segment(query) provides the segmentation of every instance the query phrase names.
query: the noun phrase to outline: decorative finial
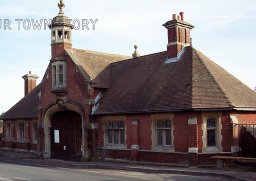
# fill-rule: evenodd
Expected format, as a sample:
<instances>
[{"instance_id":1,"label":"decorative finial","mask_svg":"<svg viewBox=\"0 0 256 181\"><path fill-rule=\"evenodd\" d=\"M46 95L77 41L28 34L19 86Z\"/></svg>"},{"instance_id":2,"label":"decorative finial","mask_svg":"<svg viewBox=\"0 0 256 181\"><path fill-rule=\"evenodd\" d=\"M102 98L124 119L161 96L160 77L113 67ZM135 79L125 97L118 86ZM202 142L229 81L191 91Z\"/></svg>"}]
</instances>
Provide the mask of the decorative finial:
<instances>
[{"instance_id":1,"label":"decorative finial","mask_svg":"<svg viewBox=\"0 0 256 181\"><path fill-rule=\"evenodd\" d=\"M63 0L60 0L60 3L58 3L58 6L60 10L59 9L59 14L64 14L63 8L64 10L65 4L64 5Z\"/></svg>"},{"instance_id":2,"label":"decorative finial","mask_svg":"<svg viewBox=\"0 0 256 181\"><path fill-rule=\"evenodd\" d=\"M134 53L132 54L133 58L139 57L140 55L140 54L137 49L138 49L138 46L136 45L134 45L134 49L135 49Z\"/></svg>"}]
</instances>

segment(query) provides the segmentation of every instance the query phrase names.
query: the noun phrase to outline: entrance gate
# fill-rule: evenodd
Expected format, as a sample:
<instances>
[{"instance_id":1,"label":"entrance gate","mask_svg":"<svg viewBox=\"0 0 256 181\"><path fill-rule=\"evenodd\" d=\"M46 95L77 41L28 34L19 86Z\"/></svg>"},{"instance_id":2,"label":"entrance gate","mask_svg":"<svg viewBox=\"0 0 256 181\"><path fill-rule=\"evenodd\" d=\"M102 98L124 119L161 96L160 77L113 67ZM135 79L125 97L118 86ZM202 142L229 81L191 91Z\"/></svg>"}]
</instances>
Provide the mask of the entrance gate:
<instances>
[{"instance_id":1,"label":"entrance gate","mask_svg":"<svg viewBox=\"0 0 256 181\"><path fill-rule=\"evenodd\" d=\"M239 141L239 145L241 149L240 152L240 156L251 157L256 157L256 124L236 124L237 127L238 125L239 135L238 134Z\"/></svg>"},{"instance_id":2,"label":"entrance gate","mask_svg":"<svg viewBox=\"0 0 256 181\"><path fill-rule=\"evenodd\" d=\"M53 115L51 121L51 126L52 124L51 131L51 157L55 159L74 160L80 160L82 155L81 147L82 143L82 121L81 117L78 113L70 111L66 111L62 112L59 112Z\"/></svg>"}]
</instances>

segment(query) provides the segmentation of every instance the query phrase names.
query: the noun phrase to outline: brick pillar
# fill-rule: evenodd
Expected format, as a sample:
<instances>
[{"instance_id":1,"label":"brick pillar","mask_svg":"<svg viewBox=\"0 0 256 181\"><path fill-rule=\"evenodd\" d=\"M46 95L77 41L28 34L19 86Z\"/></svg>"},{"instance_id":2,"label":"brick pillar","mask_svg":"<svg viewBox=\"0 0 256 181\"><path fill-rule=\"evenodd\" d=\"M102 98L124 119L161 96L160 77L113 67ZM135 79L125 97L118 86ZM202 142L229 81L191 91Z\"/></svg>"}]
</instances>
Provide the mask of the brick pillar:
<instances>
[{"instance_id":1,"label":"brick pillar","mask_svg":"<svg viewBox=\"0 0 256 181\"><path fill-rule=\"evenodd\" d=\"M194 166L198 164L198 138L197 121L197 117L192 117L188 119L188 125L189 139L189 143L188 154L189 164L190 166Z\"/></svg>"},{"instance_id":2,"label":"brick pillar","mask_svg":"<svg viewBox=\"0 0 256 181\"><path fill-rule=\"evenodd\" d=\"M139 143L139 120L137 119L133 120L132 121L132 139L131 154L131 159L135 161L137 161L139 158L139 146L140 148Z\"/></svg>"},{"instance_id":3,"label":"brick pillar","mask_svg":"<svg viewBox=\"0 0 256 181\"><path fill-rule=\"evenodd\" d=\"M31 146L30 139L30 121L26 122L25 121L24 127L25 125L25 136L24 134L25 138L25 139L27 150L30 150Z\"/></svg>"},{"instance_id":4,"label":"brick pillar","mask_svg":"<svg viewBox=\"0 0 256 181\"><path fill-rule=\"evenodd\" d=\"M40 104L39 109L38 124L38 126L37 130L36 130L38 134L37 143L37 151L40 158L43 158L44 154L44 130L43 126L44 122L43 121L42 108Z\"/></svg>"},{"instance_id":5,"label":"brick pillar","mask_svg":"<svg viewBox=\"0 0 256 181\"><path fill-rule=\"evenodd\" d=\"M230 115L231 122L233 127L233 134L232 139L231 152L233 153L237 153L241 150L239 146L239 125L238 127L239 122L236 116L234 115Z\"/></svg>"}]
</instances>

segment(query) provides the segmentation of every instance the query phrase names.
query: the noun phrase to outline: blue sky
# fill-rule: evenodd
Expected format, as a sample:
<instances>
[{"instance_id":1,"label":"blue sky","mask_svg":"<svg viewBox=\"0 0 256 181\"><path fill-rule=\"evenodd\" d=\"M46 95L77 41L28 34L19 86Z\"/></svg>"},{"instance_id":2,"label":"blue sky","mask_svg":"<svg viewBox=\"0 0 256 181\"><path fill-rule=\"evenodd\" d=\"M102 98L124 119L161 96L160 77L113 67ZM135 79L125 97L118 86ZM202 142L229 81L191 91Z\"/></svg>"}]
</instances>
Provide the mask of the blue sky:
<instances>
[{"instance_id":1,"label":"blue sky","mask_svg":"<svg viewBox=\"0 0 256 181\"><path fill-rule=\"evenodd\" d=\"M193 41L193 46L202 52L251 88L253 89L256 85L256 60L255 56L256 40L256 0L235 0L226 0L218 2L211 0L195 0L191 1L183 0L164 0L160 1L154 0L96 0L92 1L86 0L63 0L66 6L64 12L69 18L76 19L98 19L96 26L96 30L79 30L73 31L73 47L77 48L121 54L130 55L133 53L133 45L138 44L141 55L163 51L166 49L167 39L167 33L162 24L171 19L172 14L184 11L186 20L195 26L191 34ZM0 113L6 111L24 96L24 90L22 76L30 71L36 74L40 77L39 82L43 76L50 59L50 30L25 30L22 28L18 31L16 19L51 19L58 14L57 0L46 0L42 1L24 0L20 1L14 0L0 1L0 80ZM12 30L5 30L1 26L1 21L5 19L10 19Z\"/></svg>"}]
</instances>

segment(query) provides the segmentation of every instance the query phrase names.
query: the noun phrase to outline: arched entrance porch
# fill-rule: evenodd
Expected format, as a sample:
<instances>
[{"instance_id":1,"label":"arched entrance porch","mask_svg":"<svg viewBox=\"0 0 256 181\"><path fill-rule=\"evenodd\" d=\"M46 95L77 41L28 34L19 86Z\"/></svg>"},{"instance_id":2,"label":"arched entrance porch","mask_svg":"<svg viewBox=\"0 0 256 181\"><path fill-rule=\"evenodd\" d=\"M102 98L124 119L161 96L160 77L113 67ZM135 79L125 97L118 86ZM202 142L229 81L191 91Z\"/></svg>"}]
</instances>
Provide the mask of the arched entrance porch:
<instances>
[{"instance_id":1,"label":"arched entrance porch","mask_svg":"<svg viewBox=\"0 0 256 181\"><path fill-rule=\"evenodd\" d=\"M43 148L43 158L50 158L65 159L70 160L85 159L88 157L87 138L87 133L86 124L83 116L84 114L83 110L78 106L74 104L66 103L66 110L62 112L57 104L53 105L46 110L43 117L43 135L44 139ZM76 138L76 142L68 153L63 153L69 148L65 145L68 141L73 142L71 139L72 132L75 132L78 131L78 136L79 134L81 139ZM62 150L61 156L57 154L58 150L60 151L61 148ZM58 146L54 144L55 141L60 142ZM68 154L73 152L71 151L76 149L75 154ZM63 132L67 132L65 136ZM57 140L59 136L59 141ZM54 134L54 130L56 130L55 132ZM80 154L80 158L78 158L79 156Z\"/></svg>"},{"instance_id":2,"label":"arched entrance porch","mask_svg":"<svg viewBox=\"0 0 256 181\"><path fill-rule=\"evenodd\" d=\"M51 119L51 127L50 131L51 143L51 158L57 159L72 160L81 160L82 154L82 148L81 150L82 142L82 120L81 116L77 113L72 111L64 111L62 112L58 112L53 115Z\"/></svg>"}]
</instances>

